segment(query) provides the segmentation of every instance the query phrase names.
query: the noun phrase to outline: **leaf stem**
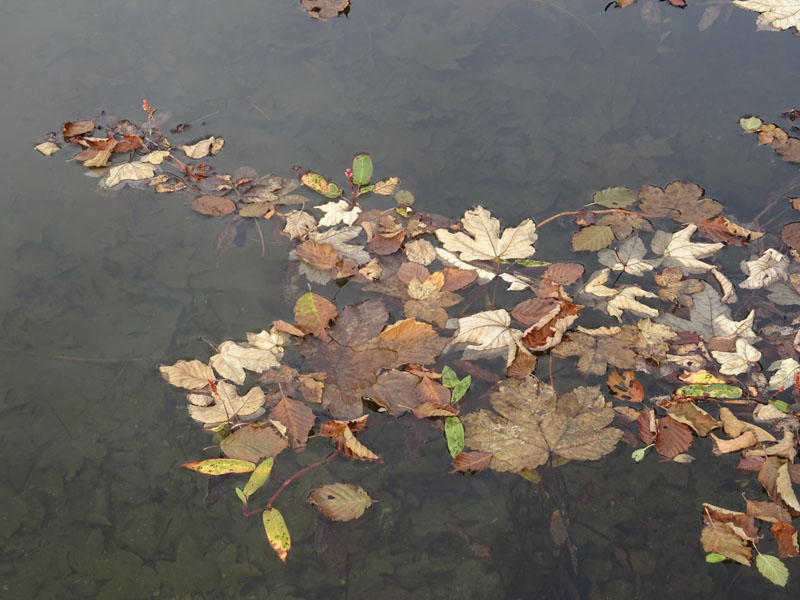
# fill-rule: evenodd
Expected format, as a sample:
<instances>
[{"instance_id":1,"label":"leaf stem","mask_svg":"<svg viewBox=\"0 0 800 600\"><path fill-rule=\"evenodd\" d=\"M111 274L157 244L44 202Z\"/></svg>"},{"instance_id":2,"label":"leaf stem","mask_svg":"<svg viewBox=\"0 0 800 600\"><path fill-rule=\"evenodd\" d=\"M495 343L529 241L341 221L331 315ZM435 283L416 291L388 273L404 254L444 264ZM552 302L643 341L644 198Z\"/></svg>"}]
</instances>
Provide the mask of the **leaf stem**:
<instances>
[{"instance_id":1,"label":"leaf stem","mask_svg":"<svg viewBox=\"0 0 800 600\"><path fill-rule=\"evenodd\" d=\"M266 510L271 509L273 503L277 498L291 482L314 469L330 461L341 452L338 449L326 458L302 469L290 477L286 479L277 491L272 496L269 500L266 506Z\"/></svg>"}]
</instances>

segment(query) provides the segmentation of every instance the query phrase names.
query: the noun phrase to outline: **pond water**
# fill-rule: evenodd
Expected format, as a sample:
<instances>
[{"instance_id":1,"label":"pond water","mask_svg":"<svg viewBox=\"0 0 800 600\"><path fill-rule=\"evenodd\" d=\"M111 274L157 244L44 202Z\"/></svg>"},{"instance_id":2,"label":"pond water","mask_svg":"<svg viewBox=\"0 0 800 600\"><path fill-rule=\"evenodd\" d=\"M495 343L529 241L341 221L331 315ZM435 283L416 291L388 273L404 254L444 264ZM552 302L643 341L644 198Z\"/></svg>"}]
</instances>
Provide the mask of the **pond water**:
<instances>
[{"instance_id":1,"label":"pond water","mask_svg":"<svg viewBox=\"0 0 800 600\"><path fill-rule=\"evenodd\" d=\"M706 564L699 542L701 501L738 508L742 489L754 499L763 496L755 478L734 471L735 458L713 458L705 446L692 466L658 462L633 465L627 448L600 462L566 464L546 489L511 474L452 475L442 434L409 422L384 420L360 439L383 455L384 465L337 461L297 482L279 499L295 544L284 566L268 546L258 518L245 519L231 489L212 508L204 509L205 478L180 468L211 442L186 415L184 398L159 378L156 365L210 355L205 340L241 339L277 319L293 319L282 285L287 242L265 227L266 258L254 230L223 254L214 252L223 221L197 215L179 198L132 190L107 198L64 150L48 159L31 150L36 139L67 121L107 113L142 121L142 97L179 122L194 122L190 137L223 136L227 145L214 162L220 171L245 166L290 177L295 163L341 179L355 152L370 151L379 176L400 175L421 209L456 217L479 202L508 224L580 208L605 186L665 185L676 179L695 181L745 223L794 176L794 168L741 132L738 117L755 113L773 122L800 98L796 39L789 33L756 32L755 14L723 3L718 21L703 32L697 27L708 4L695 3L683 10L650 0L607 13L601 0L520 0L354 1L349 16L322 23L308 18L296 1L151 0L53 2L0 3L0 71L3 89L2 201L0 286L3 460L0 469L0 597L17 599L230 598L715 598L790 597L750 568ZM334 479L359 483L378 501L362 519L327 530L304 500L312 486ZM557 489L576 507L577 570L567 552L555 553L548 531ZM306 452L277 463L281 479L328 454L329 444L314 440ZM547 260L570 258L568 228L556 225L537 250ZM790 559L790 588L800 572Z\"/></svg>"}]
</instances>

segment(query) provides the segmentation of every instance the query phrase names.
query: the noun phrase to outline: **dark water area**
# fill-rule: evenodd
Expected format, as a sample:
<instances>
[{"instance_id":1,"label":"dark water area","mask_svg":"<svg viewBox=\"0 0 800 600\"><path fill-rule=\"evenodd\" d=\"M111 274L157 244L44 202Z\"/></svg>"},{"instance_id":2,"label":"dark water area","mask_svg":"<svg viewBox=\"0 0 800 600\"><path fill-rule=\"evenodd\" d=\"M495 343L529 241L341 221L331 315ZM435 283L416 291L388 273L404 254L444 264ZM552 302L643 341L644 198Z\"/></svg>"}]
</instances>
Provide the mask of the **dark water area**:
<instances>
[{"instance_id":1,"label":"dark water area","mask_svg":"<svg viewBox=\"0 0 800 600\"><path fill-rule=\"evenodd\" d=\"M214 164L220 172L245 166L291 178L296 164L340 179L355 152L369 151L378 177L399 176L416 197L415 207L455 217L479 203L508 224L581 208L604 186L665 185L676 179L696 182L745 223L793 178L796 169L743 133L737 120L751 113L773 122L800 99L797 39L790 33L756 32L755 14L723 3L718 20L702 32L697 27L710 4L692 3L684 11L652 0L605 13L603 1L462 0L354 2L348 18L312 21L295 1L52 2L0 3L1 156L0 285L0 444L0 598L199 599L510 598L788 598L790 593L764 580L755 568L706 564L699 540L702 501L732 508L765 496L755 478L735 471L736 457L716 457L703 445L692 465L631 461L627 445L603 461L565 464L545 487L508 473L453 474L442 434L406 418L381 420L358 439L381 453L384 465L336 461L293 484L279 499L294 541L286 566L270 550L258 517L246 519L230 487L213 507L204 508L205 478L179 467L212 443L187 416L183 396L160 379L156 366L210 355L206 340L239 339L293 313L282 286L288 241L265 226L265 257L255 230L220 256L214 248L222 223L192 212L184 197L133 191L104 196L67 149L47 158L31 149L39 137L68 121L107 113L143 122L142 98L180 122L194 122L189 139L221 135L227 142ZM315 485L331 481L356 482L377 500L362 519L345 524L322 524L304 498ZM566 550L554 551L549 518L560 497L570 499L577 569ZM537 256L553 261L573 257L566 222L539 238ZM305 452L276 461L276 475L282 479L329 454L330 443L314 439ZM566 367L556 374L566 388L581 383ZM790 590L800 573L790 559ZM470 393L479 399L489 386L480 383Z\"/></svg>"}]
</instances>

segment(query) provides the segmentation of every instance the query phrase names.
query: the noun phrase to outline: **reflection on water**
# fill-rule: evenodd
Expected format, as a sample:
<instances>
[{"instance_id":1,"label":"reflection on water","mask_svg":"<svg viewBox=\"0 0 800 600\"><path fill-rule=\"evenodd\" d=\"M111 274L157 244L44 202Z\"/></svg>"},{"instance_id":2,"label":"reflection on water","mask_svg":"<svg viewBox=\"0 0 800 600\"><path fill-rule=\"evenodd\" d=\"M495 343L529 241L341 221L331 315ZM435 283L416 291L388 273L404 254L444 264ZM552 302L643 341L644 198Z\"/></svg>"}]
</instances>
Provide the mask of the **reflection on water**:
<instances>
[{"instance_id":1,"label":"reflection on water","mask_svg":"<svg viewBox=\"0 0 800 600\"><path fill-rule=\"evenodd\" d=\"M366 433L364 444L381 448L386 465L333 464L296 484L280 497L296 544L285 567L268 550L257 519L244 519L231 491L206 511L202 479L179 468L208 442L185 415L183 400L157 377L155 365L209 352L200 338L229 339L292 314L281 287L286 243L268 235L266 259L254 234L219 258L212 247L221 224L192 213L181 201L138 191L105 198L62 153L45 160L29 148L37 137L73 118L90 117L103 109L125 116L137 114L142 98L172 112L175 124L217 114L193 126L192 136L222 135L229 141L217 162L221 170L245 165L290 177L293 163L336 175L356 151L369 150L384 175L401 175L422 208L454 216L480 202L508 222L581 207L595 190L610 185L663 185L677 178L696 181L745 221L792 172L739 133L738 117L746 113L776 116L797 99L793 36L755 34L752 16L742 11L700 33L701 9L672 10L655 2L603 14L602 5L574 0L355 2L348 18L314 22L291 2L71 2L68 9L41 0L0 6L0 75L5 83L2 122L4 134L0 285L3 461L0 482L0 596L12 598L585 598L782 596L752 569L704 564L699 542L698 503L737 504L740 494L723 489L733 464L703 456L690 467L652 462L633 468L625 450L604 462L562 466L558 487L537 485L509 475L452 476L440 432L387 420ZM319 532L316 513L303 502L310 487L334 479L358 483L379 501L360 520ZM553 554L549 514L568 501L579 568L576 576L567 550ZM275 474L283 478L326 455L328 446L313 442L305 453L279 461ZM548 239L547 258L569 256L565 239ZM747 496L761 494L750 480ZM586 485L595 491L581 502Z\"/></svg>"}]
</instances>

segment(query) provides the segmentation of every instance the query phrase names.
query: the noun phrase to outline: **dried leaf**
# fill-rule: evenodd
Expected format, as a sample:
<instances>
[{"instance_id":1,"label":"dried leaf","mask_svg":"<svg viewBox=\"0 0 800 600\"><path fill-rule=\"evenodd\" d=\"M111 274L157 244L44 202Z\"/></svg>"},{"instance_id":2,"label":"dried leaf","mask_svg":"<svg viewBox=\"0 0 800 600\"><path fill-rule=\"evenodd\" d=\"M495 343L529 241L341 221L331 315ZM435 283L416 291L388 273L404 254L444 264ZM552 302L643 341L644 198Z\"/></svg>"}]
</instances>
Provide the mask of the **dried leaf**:
<instances>
[{"instance_id":1,"label":"dried leaf","mask_svg":"<svg viewBox=\"0 0 800 600\"><path fill-rule=\"evenodd\" d=\"M272 420L276 420L283 424L286 428L286 435L293 450L297 450L305 447L309 434L309 432L312 428L315 420L315 416L312 410L304 404L293 399L285 395L270 412L269 417Z\"/></svg>"},{"instance_id":2,"label":"dried leaf","mask_svg":"<svg viewBox=\"0 0 800 600\"><path fill-rule=\"evenodd\" d=\"M500 221L492 216L490 212L479 205L474 209L466 212L461 221L465 230L473 236L460 232L453 234L445 229L436 229L436 236L443 244L446 251L460 253L459 259L464 261L477 260L487 260L496 261L501 259L508 260L518 258L526 258L534 254L535 250L532 244L536 241L535 224L528 218L515 228L506 228L500 238Z\"/></svg>"},{"instance_id":3,"label":"dried leaf","mask_svg":"<svg viewBox=\"0 0 800 600\"><path fill-rule=\"evenodd\" d=\"M311 215L303 211L294 210L286 216L286 223L282 231L288 234L291 239L302 239L311 231L315 230L317 226L316 219Z\"/></svg>"},{"instance_id":4,"label":"dried leaf","mask_svg":"<svg viewBox=\"0 0 800 600\"><path fill-rule=\"evenodd\" d=\"M603 225L590 225L582 229L575 234L572 239L572 248L576 251L597 251L610 245L614 238L613 230L609 226Z\"/></svg>"},{"instance_id":5,"label":"dried leaf","mask_svg":"<svg viewBox=\"0 0 800 600\"><path fill-rule=\"evenodd\" d=\"M298 327L314 335L324 342L330 341L330 337L326 329L330 321L336 318L338 312L334 304L325 298L315 293L307 292L300 297L296 303L294 309L295 320Z\"/></svg>"},{"instance_id":6,"label":"dried leaf","mask_svg":"<svg viewBox=\"0 0 800 600\"><path fill-rule=\"evenodd\" d=\"M348 521L358 518L363 515L364 511L372 505L372 500L368 493L362 488L347 483L334 483L317 487L306 497L308 502L318 507L326 516L334 521Z\"/></svg>"},{"instance_id":7,"label":"dried leaf","mask_svg":"<svg viewBox=\"0 0 800 600\"><path fill-rule=\"evenodd\" d=\"M192 208L199 213L210 216L221 216L231 214L236 211L236 205L234 201L228 198L210 195L206 195L195 198L192 204Z\"/></svg>"},{"instance_id":8,"label":"dried leaf","mask_svg":"<svg viewBox=\"0 0 800 600\"><path fill-rule=\"evenodd\" d=\"M232 341L226 341L219 345L219 353L214 355L210 359L210 364L221 376L238 384L242 384L246 378L245 369L259 374L270 368L279 366L279 360L282 356L282 349L279 345L268 349L242 346Z\"/></svg>"},{"instance_id":9,"label":"dried leaf","mask_svg":"<svg viewBox=\"0 0 800 600\"><path fill-rule=\"evenodd\" d=\"M159 366L159 370L166 381L172 385L188 389L200 389L208 386L209 382L216 379L215 375L211 367L204 363L198 360L187 361L179 360L174 365L168 366Z\"/></svg>"},{"instance_id":10,"label":"dried leaf","mask_svg":"<svg viewBox=\"0 0 800 600\"><path fill-rule=\"evenodd\" d=\"M124 181L133 180L141 180L148 179L154 176L156 170L154 166L143 162L132 162L111 167L105 180L105 184L110 188Z\"/></svg>"},{"instance_id":11,"label":"dried leaf","mask_svg":"<svg viewBox=\"0 0 800 600\"><path fill-rule=\"evenodd\" d=\"M655 445L656 449L661 456L667 460L671 460L676 456L685 452L691 446L693 439L692 430L687 426L669 417L658 419L658 432L655 441Z\"/></svg>"},{"instance_id":12,"label":"dried leaf","mask_svg":"<svg viewBox=\"0 0 800 600\"><path fill-rule=\"evenodd\" d=\"M453 470L458 472L475 471L481 471L488 467L494 454L487 452L461 452L453 458Z\"/></svg>"},{"instance_id":13,"label":"dried leaf","mask_svg":"<svg viewBox=\"0 0 800 600\"><path fill-rule=\"evenodd\" d=\"M621 374L616 368L609 374L607 383L611 391L618 400L637 403L644 401L644 391L642 385L636 380L634 371L625 371Z\"/></svg>"},{"instance_id":14,"label":"dried leaf","mask_svg":"<svg viewBox=\"0 0 800 600\"><path fill-rule=\"evenodd\" d=\"M267 458L276 456L287 447L287 439L278 434L271 426L257 426L249 425L237 429L220 442L220 448L227 457L243 460L247 460L257 463Z\"/></svg>"},{"instance_id":15,"label":"dried leaf","mask_svg":"<svg viewBox=\"0 0 800 600\"><path fill-rule=\"evenodd\" d=\"M700 186L690 182L676 181L668 185L664 190L655 186L645 186L639 191L640 211L654 217L667 217L679 222L687 224L695 224L705 219L711 219L722 212L722 205L710 198L701 198L704 191Z\"/></svg>"},{"instance_id":16,"label":"dried leaf","mask_svg":"<svg viewBox=\"0 0 800 600\"><path fill-rule=\"evenodd\" d=\"M318 225L323 226L332 227L342 223L349 226L353 224L358 218L361 209L357 206L353 206L346 200L340 200L337 202L330 202L315 208L322 211L324 215L320 220Z\"/></svg>"},{"instance_id":17,"label":"dried leaf","mask_svg":"<svg viewBox=\"0 0 800 600\"><path fill-rule=\"evenodd\" d=\"M216 393L213 393L215 404L208 406L198 406L192 405L188 406L189 413L192 418L209 426L229 421L235 418L239 419L254 418L263 413L263 406L265 399L263 391L258 387L253 387L243 396L239 396L235 386L223 381L216 384Z\"/></svg>"},{"instance_id":18,"label":"dried leaf","mask_svg":"<svg viewBox=\"0 0 800 600\"><path fill-rule=\"evenodd\" d=\"M47 141L48 142L43 142L34 146L34 149L38 151L45 156L49 156L60 150L60 146L59 146L53 142Z\"/></svg>"},{"instance_id":19,"label":"dried leaf","mask_svg":"<svg viewBox=\"0 0 800 600\"><path fill-rule=\"evenodd\" d=\"M213 136L200 141L193 145L185 145L178 147L185 153L188 158L195 159L200 159L212 154L216 154L221 148L221 144L217 143L217 138Z\"/></svg>"}]
</instances>

